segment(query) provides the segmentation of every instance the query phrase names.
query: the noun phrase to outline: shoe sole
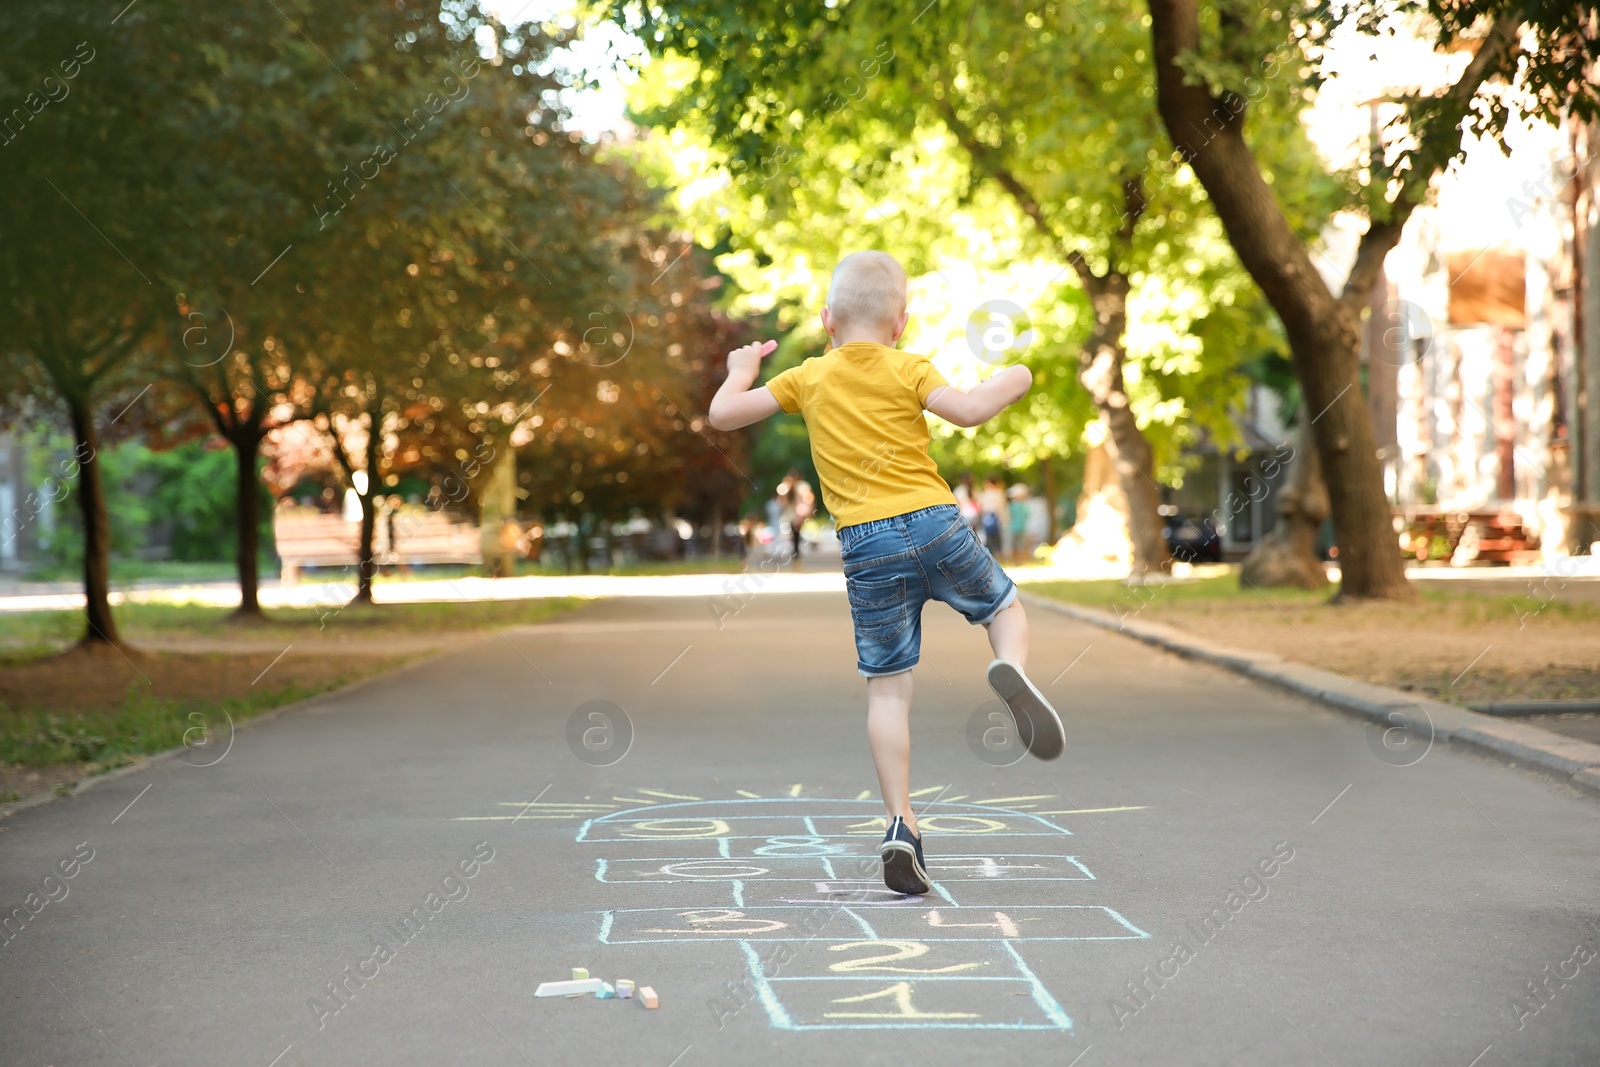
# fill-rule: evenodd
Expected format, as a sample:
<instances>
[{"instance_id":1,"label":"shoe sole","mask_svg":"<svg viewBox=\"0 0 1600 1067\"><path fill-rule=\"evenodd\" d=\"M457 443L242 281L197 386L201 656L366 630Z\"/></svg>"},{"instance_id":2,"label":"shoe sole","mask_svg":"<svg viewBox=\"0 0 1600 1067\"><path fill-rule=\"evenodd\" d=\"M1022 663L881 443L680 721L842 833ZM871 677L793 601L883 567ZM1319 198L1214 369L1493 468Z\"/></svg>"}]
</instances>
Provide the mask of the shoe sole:
<instances>
[{"instance_id":1,"label":"shoe sole","mask_svg":"<svg viewBox=\"0 0 1600 1067\"><path fill-rule=\"evenodd\" d=\"M896 892L905 895L925 895L931 891L931 883L926 872L917 862L915 852L911 846L897 842L887 842L879 848L883 864L883 875L886 886Z\"/></svg>"},{"instance_id":2,"label":"shoe sole","mask_svg":"<svg viewBox=\"0 0 1600 1067\"><path fill-rule=\"evenodd\" d=\"M1053 760L1062 754L1065 744L1064 728L1056 711L1025 675L1013 663L997 659L990 664L987 674L989 686L1005 704L1016 722L1019 735L1029 753L1042 760Z\"/></svg>"}]
</instances>

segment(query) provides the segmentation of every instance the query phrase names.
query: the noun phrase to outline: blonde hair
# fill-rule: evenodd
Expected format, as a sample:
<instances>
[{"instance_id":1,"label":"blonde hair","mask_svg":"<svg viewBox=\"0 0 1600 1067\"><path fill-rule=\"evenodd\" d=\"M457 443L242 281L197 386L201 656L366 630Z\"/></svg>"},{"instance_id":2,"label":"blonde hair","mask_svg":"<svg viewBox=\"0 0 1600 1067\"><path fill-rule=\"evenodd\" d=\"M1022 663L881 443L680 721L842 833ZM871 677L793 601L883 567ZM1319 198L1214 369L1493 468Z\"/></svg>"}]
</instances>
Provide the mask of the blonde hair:
<instances>
[{"instance_id":1,"label":"blonde hair","mask_svg":"<svg viewBox=\"0 0 1600 1067\"><path fill-rule=\"evenodd\" d=\"M838 325L871 326L893 328L907 304L905 271L891 255L877 251L862 251L845 256L837 265L832 275L827 304L833 319Z\"/></svg>"}]
</instances>

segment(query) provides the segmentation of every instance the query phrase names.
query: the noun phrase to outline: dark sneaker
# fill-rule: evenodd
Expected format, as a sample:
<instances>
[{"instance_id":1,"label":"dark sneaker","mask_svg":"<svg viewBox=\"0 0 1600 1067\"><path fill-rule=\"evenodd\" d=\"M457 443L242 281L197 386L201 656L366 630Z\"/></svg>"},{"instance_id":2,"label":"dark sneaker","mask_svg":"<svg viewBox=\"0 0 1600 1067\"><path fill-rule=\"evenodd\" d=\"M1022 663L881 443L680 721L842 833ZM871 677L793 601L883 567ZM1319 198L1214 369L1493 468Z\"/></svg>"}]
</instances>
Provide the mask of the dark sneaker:
<instances>
[{"instance_id":1,"label":"dark sneaker","mask_svg":"<svg viewBox=\"0 0 1600 1067\"><path fill-rule=\"evenodd\" d=\"M900 817L893 817L880 847L885 885L893 891L907 895L923 895L931 891L931 883L925 868L920 837L912 833Z\"/></svg>"},{"instance_id":2,"label":"dark sneaker","mask_svg":"<svg viewBox=\"0 0 1600 1067\"><path fill-rule=\"evenodd\" d=\"M1016 722L1019 736L1031 754L1043 760L1055 759L1063 752L1065 742L1064 729L1056 711L1016 664L1006 660L996 659L989 665L987 676L989 685L1005 704Z\"/></svg>"}]
</instances>

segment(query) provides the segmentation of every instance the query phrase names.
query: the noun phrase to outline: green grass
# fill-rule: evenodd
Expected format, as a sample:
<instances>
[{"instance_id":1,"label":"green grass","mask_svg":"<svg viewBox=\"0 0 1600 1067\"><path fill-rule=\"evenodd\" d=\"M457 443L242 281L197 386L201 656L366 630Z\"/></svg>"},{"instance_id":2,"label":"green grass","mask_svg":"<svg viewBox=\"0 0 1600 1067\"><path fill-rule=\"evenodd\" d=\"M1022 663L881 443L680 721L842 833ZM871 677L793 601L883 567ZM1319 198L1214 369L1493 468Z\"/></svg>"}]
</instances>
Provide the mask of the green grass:
<instances>
[{"instance_id":1,"label":"green grass","mask_svg":"<svg viewBox=\"0 0 1600 1067\"><path fill-rule=\"evenodd\" d=\"M1241 587L1236 572L1193 580L1175 580L1142 586L1134 586L1116 579L1035 583L1025 586L1025 590L1070 603L1106 608L1113 605L1128 611L1153 604L1210 603L1247 600L1260 601L1262 593ZM1274 589L1267 592L1273 603L1311 604L1327 600L1332 592L1311 592L1293 589Z\"/></svg>"},{"instance_id":2,"label":"green grass","mask_svg":"<svg viewBox=\"0 0 1600 1067\"><path fill-rule=\"evenodd\" d=\"M236 579L237 571L232 561L152 561L113 559L110 564L110 576L114 585L146 580L169 582L186 582ZM82 576L81 566L77 564L57 564L30 569L24 576L24 580L78 583ZM262 560L263 576L276 574L276 560Z\"/></svg>"},{"instance_id":3,"label":"green grass","mask_svg":"<svg viewBox=\"0 0 1600 1067\"><path fill-rule=\"evenodd\" d=\"M352 680L342 676L317 687L289 686L222 701L200 699L174 700L151 697L141 686L134 685L117 708L68 714L0 709L0 761L29 767L79 763L92 775L132 762L141 756L189 745L198 763L214 760L227 746L232 733L228 722L236 724L278 707L334 689Z\"/></svg>"},{"instance_id":4,"label":"green grass","mask_svg":"<svg viewBox=\"0 0 1600 1067\"><path fill-rule=\"evenodd\" d=\"M393 634L448 634L541 622L584 603L579 598L547 598L534 600L426 603L349 607L274 609L264 612L266 622L239 627L227 622L232 609L195 604L127 603L114 610L123 638L136 644L141 637L204 636L231 635L294 638L324 635L381 636ZM83 615L77 610L0 613L0 665L19 662L58 650L75 642L83 633Z\"/></svg>"},{"instance_id":5,"label":"green grass","mask_svg":"<svg viewBox=\"0 0 1600 1067\"><path fill-rule=\"evenodd\" d=\"M596 568L588 572L588 576L603 575L627 576L713 573L738 573L742 568L745 560L729 555L689 560L639 561L604 569ZM489 577L489 571L485 566L462 565L430 565L403 572L384 571L378 580L379 584L416 582L436 580L453 580L468 577ZM301 582L308 584L334 584L350 582L353 571L339 568L322 568L302 573ZM534 576L556 577L565 576L569 573L551 561L538 565L524 560L518 562L515 573L517 577ZM575 568L571 576L582 576L583 572Z\"/></svg>"},{"instance_id":6,"label":"green grass","mask_svg":"<svg viewBox=\"0 0 1600 1067\"><path fill-rule=\"evenodd\" d=\"M80 765L83 774L94 775L143 757L187 744L204 763L226 748L230 720L236 724L283 705L311 697L392 665L390 661L359 666L319 684L285 686L226 700L153 698L145 687L134 685L116 706L73 713L0 707L0 761L27 766ZM129 604L116 609L124 637L136 644L141 637L234 634L247 638L271 636L294 641L346 635L372 637L415 634L447 635L544 621L584 603L575 597L534 600L383 605L329 610L291 609L269 611L265 623L236 629L224 622L230 610L191 604ZM83 617L77 610L0 614L0 665L15 664L60 650L80 637Z\"/></svg>"},{"instance_id":7,"label":"green grass","mask_svg":"<svg viewBox=\"0 0 1600 1067\"><path fill-rule=\"evenodd\" d=\"M114 559L110 566L112 583L119 586L141 581L178 583L234 580L238 573L232 561L150 561ZM738 572L744 560L731 555L708 559L633 562L606 569L594 569L589 574L642 575ZM467 577L487 577L489 572L486 566L462 565L429 565L402 572L385 570L378 581L382 583L456 579ZM81 581L81 567L76 564L55 564L31 569L22 580L74 583ZM303 573L303 583L334 584L349 581L354 568L322 568ZM519 560L516 571L517 576L560 576L568 573L551 560L541 565ZM275 557L261 560L262 580L272 579L279 573Z\"/></svg>"},{"instance_id":8,"label":"green grass","mask_svg":"<svg viewBox=\"0 0 1600 1067\"><path fill-rule=\"evenodd\" d=\"M1145 608L1220 607L1232 604L1312 609L1328 605L1335 587L1316 592L1287 588L1254 589L1241 585L1236 567L1227 573L1194 580L1177 580L1145 586L1131 586L1119 580L1064 581L1028 584L1025 590L1064 602L1121 613ZM1532 613L1529 617L1558 622L1600 621L1600 604L1561 596L1559 590L1546 594L1546 599L1520 594L1474 589L1466 581L1451 589L1421 588L1416 604L1384 604L1398 611L1428 612L1446 610L1455 622L1515 621L1525 613Z\"/></svg>"},{"instance_id":9,"label":"green grass","mask_svg":"<svg viewBox=\"0 0 1600 1067\"><path fill-rule=\"evenodd\" d=\"M745 560L731 556L687 560L641 561L590 573L624 576L639 576L714 573L738 573L742 571ZM537 573L562 574L566 572L545 570Z\"/></svg>"}]
</instances>

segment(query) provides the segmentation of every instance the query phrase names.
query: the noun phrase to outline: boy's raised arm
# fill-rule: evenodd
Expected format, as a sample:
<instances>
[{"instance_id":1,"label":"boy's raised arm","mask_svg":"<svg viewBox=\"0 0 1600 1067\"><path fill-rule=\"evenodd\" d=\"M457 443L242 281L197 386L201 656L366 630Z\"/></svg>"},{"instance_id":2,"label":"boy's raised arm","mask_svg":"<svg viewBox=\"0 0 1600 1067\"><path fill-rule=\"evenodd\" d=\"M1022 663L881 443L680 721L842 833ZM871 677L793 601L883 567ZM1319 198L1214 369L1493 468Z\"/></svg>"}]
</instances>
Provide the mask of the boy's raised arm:
<instances>
[{"instance_id":1,"label":"boy's raised arm","mask_svg":"<svg viewBox=\"0 0 1600 1067\"><path fill-rule=\"evenodd\" d=\"M727 377L713 398L708 414L708 420L713 428L724 431L740 428L776 414L782 409L768 388L751 389L758 377L761 359L776 349L778 342L769 340L745 345L729 353L727 360Z\"/></svg>"},{"instance_id":2,"label":"boy's raised arm","mask_svg":"<svg viewBox=\"0 0 1600 1067\"><path fill-rule=\"evenodd\" d=\"M981 425L1026 394L1032 383L1032 373L1024 366L1014 365L994 374L967 393L952 386L942 386L930 392L925 409L956 426L970 427Z\"/></svg>"}]
</instances>

